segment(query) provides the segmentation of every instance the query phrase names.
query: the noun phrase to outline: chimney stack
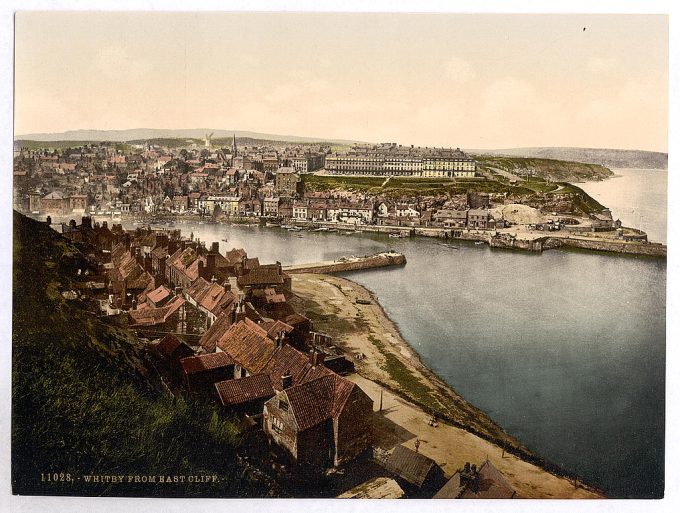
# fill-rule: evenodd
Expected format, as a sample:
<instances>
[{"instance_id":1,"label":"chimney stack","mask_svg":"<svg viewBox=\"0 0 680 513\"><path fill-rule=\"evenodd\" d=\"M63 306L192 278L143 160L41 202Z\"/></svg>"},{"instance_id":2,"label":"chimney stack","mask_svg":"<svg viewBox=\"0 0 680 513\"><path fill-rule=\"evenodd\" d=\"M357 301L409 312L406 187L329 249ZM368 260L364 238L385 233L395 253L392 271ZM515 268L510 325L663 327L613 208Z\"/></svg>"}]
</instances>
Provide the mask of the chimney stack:
<instances>
[{"instance_id":1,"label":"chimney stack","mask_svg":"<svg viewBox=\"0 0 680 513\"><path fill-rule=\"evenodd\" d=\"M217 254L211 252L206 255L207 263L207 269L211 272L215 270L216 266L216 262Z\"/></svg>"},{"instance_id":2,"label":"chimney stack","mask_svg":"<svg viewBox=\"0 0 680 513\"><path fill-rule=\"evenodd\" d=\"M219 253L219 242L212 242L211 247L211 252L217 254Z\"/></svg>"},{"instance_id":3,"label":"chimney stack","mask_svg":"<svg viewBox=\"0 0 680 513\"><path fill-rule=\"evenodd\" d=\"M325 354L322 352L315 349L311 352L310 357L310 363L311 363L313 367L315 367L319 365L322 365L325 359Z\"/></svg>"},{"instance_id":4,"label":"chimney stack","mask_svg":"<svg viewBox=\"0 0 680 513\"><path fill-rule=\"evenodd\" d=\"M288 371L283 375L281 377L282 388L285 390L293 386L293 378Z\"/></svg>"},{"instance_id":5,"label":"chimney stack","mask_svg":"<svg viewBox=\"0 0 680 513\"><path fill-rule=\"evenodd\" d=\"M173 239L168 242L168 255L172 255L177 251L178 247L177 241Z\"/></svg>"}]
</instances>

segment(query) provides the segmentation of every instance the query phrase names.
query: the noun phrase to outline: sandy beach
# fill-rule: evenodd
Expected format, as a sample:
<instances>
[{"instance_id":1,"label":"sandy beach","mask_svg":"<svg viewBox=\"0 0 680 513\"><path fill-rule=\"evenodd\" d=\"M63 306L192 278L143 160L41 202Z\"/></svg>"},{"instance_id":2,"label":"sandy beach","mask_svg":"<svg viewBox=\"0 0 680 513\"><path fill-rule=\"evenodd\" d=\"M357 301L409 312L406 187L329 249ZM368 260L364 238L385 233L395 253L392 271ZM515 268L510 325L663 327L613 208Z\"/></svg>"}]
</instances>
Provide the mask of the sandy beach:
<instances>
[{"instance_id":1,"label":"sandy beach","mask_svg":"<svg viewBox=\"0 0 680 513\"><path fill-rule=\"evenodd\" d=\"M351 376L374 401L374 408L378 412L382 396L382 410L376 417L374 438L377 446L388 449L400 443L413 448L416 439L421 441L420 450L440 464L447 475L451 475L467 461L479 464L488 457L522 497L545 498L602 498L601 494L580 482L555 475L544 469L550 465L539 460L483 412L466 401L424 365L417 354L402 337L397 327L387 316L373 294L363 286L344 278L315 274L300 274L293 277L292 289L296 297L292 299L312 320L316 330L332 335L334 342L353 358L357 373ZM437 427L431 426L429 422L433 415L438 419Z\"/></svg>"}]
</instances>

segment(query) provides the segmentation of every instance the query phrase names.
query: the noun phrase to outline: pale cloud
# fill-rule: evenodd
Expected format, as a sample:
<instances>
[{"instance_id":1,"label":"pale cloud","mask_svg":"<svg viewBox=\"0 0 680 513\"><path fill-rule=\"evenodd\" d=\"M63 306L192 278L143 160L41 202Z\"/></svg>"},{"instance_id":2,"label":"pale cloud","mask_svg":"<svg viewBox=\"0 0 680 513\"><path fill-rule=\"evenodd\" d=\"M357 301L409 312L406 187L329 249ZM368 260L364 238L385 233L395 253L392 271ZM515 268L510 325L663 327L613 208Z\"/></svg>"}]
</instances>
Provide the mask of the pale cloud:
<instances>
[{"instance_id":1,"label":"pale cloud","mask_svg":"<svg viewBox=\"0 0 680 513\"><path fill-rule=\"evenodd\" d=\"M182 18L150 13L141 32L128 30L139 16L82 13L61 13L59 23L38 13L18 17L16 35L16 129L18 134L83 128L206 127L374 141L392 141L403 144L489 147L564 145L622 147L665 150L667 138L667 25L662 18L651 19L629 38L617 39L623 24L640 25L628 17L596 18L602 27L587 40L566 37L546 47L550 35L564 26L563 16L536 18L465 16L465 25L474 20L474 33L454 30L458 17L427 16L375 18L368 33L364 18L339 15L291 15L286 18L286 31L282 36L279 18L221 13L196 14ZM540 48L540 58L529 67L527 49ZM507 37L517 28L532 24L533 30L522 30L522 38Z\"/></svg>"}]
</instances>

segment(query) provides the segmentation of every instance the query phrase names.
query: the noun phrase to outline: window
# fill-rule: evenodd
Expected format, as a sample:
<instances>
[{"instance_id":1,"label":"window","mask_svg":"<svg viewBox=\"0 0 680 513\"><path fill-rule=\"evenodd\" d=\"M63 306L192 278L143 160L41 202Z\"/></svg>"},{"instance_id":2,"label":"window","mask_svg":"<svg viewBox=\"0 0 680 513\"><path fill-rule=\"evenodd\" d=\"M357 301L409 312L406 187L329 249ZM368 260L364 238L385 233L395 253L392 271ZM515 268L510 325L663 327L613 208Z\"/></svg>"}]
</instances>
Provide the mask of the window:
<instances>
[{"instance_id":1,"label":"window","mask_svg":"<svg viewBox=\"0 0 680 513\"><path fill-rule=\"evenodd\" d=\"M271 421L271 427L272 431L280 435L283 431L283 424L281 420L275 417L273 417Z\"/></svg>"},{"instance_id":2,"label":"window","mask_svg":"<svg viewBox=\"0 0 680 513\"><path fill-rule=\"evenodd\" d=\"M279 408L283 411L288 411L288 403L284 401L280 400L279 401Z\"/></svg>"}]
</instances>

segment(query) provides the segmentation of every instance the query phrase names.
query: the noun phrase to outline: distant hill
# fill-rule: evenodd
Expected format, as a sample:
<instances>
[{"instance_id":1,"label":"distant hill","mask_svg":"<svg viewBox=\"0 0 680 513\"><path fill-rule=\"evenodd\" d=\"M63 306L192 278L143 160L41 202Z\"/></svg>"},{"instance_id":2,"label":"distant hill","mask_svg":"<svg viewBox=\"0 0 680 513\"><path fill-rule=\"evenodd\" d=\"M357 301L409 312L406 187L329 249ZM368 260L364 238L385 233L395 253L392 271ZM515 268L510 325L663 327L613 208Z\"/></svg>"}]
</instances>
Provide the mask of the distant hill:
<instances>
[{"instance_id":1,"label":"distant hill","mask_svg":"<svg viewBox=\"0 0 680 513\"><path fill-rule=\"evenodd\" d=\"M540 158L596 164L611 168L668 169L668 153L637 150L604 149L598 148L546 147L535 147L533 148L520 148L489 150L467 150L473 153L483 155Z\"/></svg>"},{"instance_id":2,"label":"distant hill","mask_svg":"<svg viewBox=\"0 0 680 513\"><path fill-rule=\"evenodd\" d=\"M350 144L361 141L320 138L302 137L298 136L270 134L239 130L226 130L207 128L185 129L162 129L140 128L138 129L116 130L75 130L58 133L38 133L19 135L15 135L14 140L47 141L103 141L122 142L153 139L179 139L184 138L203 139L206 134L214 133L213 139L224 138L230 138L235 134L237 138L248 138L252 139L298 143L306 143L325 142L339 144Z\"/></svg>"}]
</instances>

